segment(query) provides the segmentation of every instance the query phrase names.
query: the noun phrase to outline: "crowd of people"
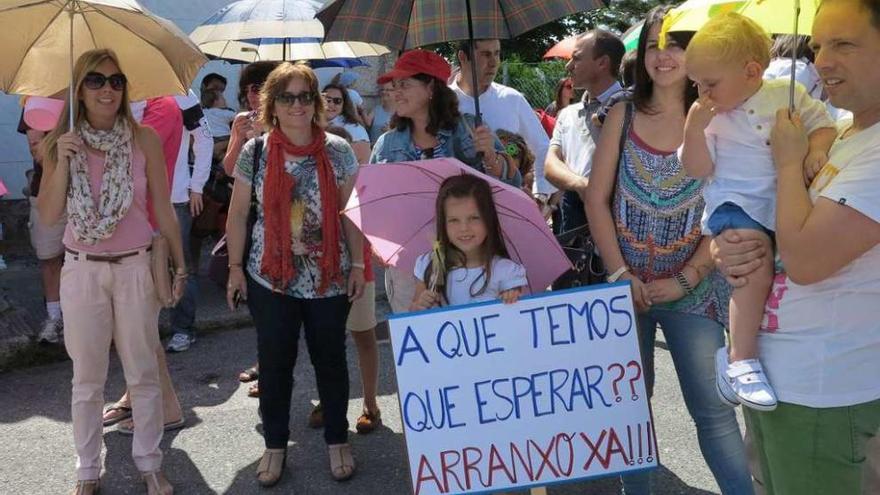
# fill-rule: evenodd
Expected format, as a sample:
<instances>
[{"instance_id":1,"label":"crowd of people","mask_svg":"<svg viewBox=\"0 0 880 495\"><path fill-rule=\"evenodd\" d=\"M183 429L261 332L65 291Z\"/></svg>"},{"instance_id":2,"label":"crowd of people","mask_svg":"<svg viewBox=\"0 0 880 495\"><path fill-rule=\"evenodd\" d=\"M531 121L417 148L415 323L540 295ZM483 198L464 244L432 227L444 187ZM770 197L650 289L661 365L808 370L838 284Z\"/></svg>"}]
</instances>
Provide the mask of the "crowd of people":
<instances>
[{"instance_id":1,"label":"crowd of people","mask_svg":"<svg viewBox=\"0 0 880 495\"><path fill-rule=\"evenodd\" d=\"M403 53L390 71L378 78L381 101L370 110L343 76L323 86L305 63L257 62L244 67L239 82L239 113L227 108L225 77L211 73L201 81L200 93L131 103L124 69L110 49L82 54L74 68L75 100L63 112L76 111L73 130L61 126L45 134L20 123L33 153L31 236L40 264L48 317L39 339L64 344L73 362L72 414L77 476L75 494L93 494L100 488L102 427L113 425L132 437L132 456L150 495L174 492L162 469L162 432L186 426L164 352L184 352L193 345L202 240L222 229L228 257L220 268L230 310L246 303L256 328L257 362L238 376L258 400L265 446L255 474L261 486L275 486L285 473L297 341L303 332L317 381L319 404L309 413L308 425L324 430L330 476L339 482L353 477L357 465L348 437L349 373L346 356L347 329L355 342L365 402L355 430L365 435L379 427L375 259L365 236L341 212L362 165L450 158L530 194L561 241L574 238L590 247L583 283L629 281L638 318L639 341L648 393L653 392L655 335L662 330L704 459L723 494L865 494L880 491L880 328L871 310L880 296L880 68L880 4L874 0L824 0L809 38L772 40L757 24L738 14L722 14L696 32L662 32L665 6L647 14L636 51L628 54L618 36L599 28L579 35L552 105L536 111L518 90L495 82L502 56L498 39L459 44L456 73L442 56L420 48ZM414 271L387 266L382 283L394 313L499 299L511 305L527 290L526 269L508 255L488 181L470 173L445 180L436 199L436 247L418 258ZM128 390L106 409L103 395L111 341L121 359ZM158 238L165 242L174 268L166 301L152 270ZM652 473L622 475L624 494L652 494ZM171 310L171 337L165 346L159 341L158 316L162 305ZM744 440L733 407L743 405L747 426ZM798 77L793 108L789 108L789 76ZM474 94L478 95L482 119L474 119Z\"/></svg>"}]
</instances>

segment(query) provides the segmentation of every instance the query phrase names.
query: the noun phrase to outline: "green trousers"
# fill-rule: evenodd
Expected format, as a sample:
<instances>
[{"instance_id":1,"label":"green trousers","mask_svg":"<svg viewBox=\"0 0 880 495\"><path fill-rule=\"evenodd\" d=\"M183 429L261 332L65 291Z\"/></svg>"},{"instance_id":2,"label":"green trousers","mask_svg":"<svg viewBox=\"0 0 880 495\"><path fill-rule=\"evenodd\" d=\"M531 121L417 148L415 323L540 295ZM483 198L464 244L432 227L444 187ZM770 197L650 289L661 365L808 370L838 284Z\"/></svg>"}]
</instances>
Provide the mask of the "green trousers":
<instances>
[{"instance_id":1,"label":"green trousers","mask_svg":"<svg viewBox=\"0 0 880 495\"><path fill-rule=\"evenodd\" d=\"M767 413L744 408L746 420L761 466L766 495L862 495L863 469L866 457L866 443L880 430L880 399L870 402L847 407L825 408L814 408L780 402L776 410Z\"/></svg>"}]
</instances>

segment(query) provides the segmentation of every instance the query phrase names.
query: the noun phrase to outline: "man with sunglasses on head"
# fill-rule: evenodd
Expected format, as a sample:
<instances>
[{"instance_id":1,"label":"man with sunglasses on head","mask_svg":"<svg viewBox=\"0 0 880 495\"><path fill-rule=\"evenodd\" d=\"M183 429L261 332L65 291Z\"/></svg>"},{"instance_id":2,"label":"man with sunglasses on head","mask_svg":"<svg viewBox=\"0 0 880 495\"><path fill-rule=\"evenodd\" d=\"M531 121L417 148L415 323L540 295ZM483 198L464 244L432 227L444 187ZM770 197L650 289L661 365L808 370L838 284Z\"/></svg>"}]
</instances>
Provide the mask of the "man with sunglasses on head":
<instances>
[{"instance_id":1,"label":"man with sunglasses on head","mask_svg":"<svg viewBox=\"0 0 880 495\"><path fill-rule=\"evenodd\" d=\"M457 54L460 70L449 86L458 96L459 110L463 113L475 114L473 83L473 70L477 73L477 91L483 120L492 130L505 129L523 137L536 158L535 179L532 191L544 203L557 189L544 178L543 165L549 144L549 139L533 109L524 96L518 91L494 81L501 63L500 40L476 40L473 47L475 63L470 62L470 41L459 42Z\"/></svg>"}]
</instances>

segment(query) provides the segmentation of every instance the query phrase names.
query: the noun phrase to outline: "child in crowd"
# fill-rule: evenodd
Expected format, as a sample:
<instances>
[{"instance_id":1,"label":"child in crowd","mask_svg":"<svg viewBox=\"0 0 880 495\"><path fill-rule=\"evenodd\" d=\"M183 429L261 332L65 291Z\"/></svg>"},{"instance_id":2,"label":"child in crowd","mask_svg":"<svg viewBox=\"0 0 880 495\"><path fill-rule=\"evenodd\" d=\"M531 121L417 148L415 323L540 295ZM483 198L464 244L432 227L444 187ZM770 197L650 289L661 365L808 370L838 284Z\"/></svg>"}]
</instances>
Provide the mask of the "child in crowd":
<instances>
[{"instance_id":1,"label":"child in crowd","mask_svg":"<svg viewBox=\"0 0 880 495\"><path fill-rule=\"evenodd\" d=\"M501 299L507 304L515 303L528 285L524 268L510 259L502 237L500 225L490 185L485 180L474 175L464 174L447 178L441 185L436 202L436 229L438 238L433 251L421 255L416 262L414 272L417 282L415 296L410 310L418 311L441 305L452 306Z\"/></svg>"},{"instance_id":2,"label":"child in crowd","mask_svg":"<svg viewBox=\"0 0 880 495\"><path fill-rule=\"evenodd\" d=\"M231 124L234 119L236 114L234 110L227 108L227 103L222 92L206 90L201 93L201 103L205 115L207 119L210 130L216 141L219 140L229 140L231 128Z\"/></svg>"},{"instance_id":3,"label":"child in crowd","mask_svg":"<svg viewBox=\"0 0 880 495\"><path fill-rule=\"evenodd\" d=\"M775 123L776 111L789 107L789 82L782 80L763 81L762 76L770 61L770 38L755 22L739 14L729 13L714 17L695 34L686 51L687 72L699 89L700 98L691 108L687 117L681 159L688 174L693 177L709 179L703 193L706 204L703 219L703 230L716 237L726 230L743 231L758 231L766 254L761 269L749 276L747 285L734 289L730 304L730 346L729 359L725 348L719 349L716 358L718 392L724 401L733 406L739 403L758 410L774 410L777 404L777 398L757 358L758 333L762 323L764 307L774 276L773 249L775 222L776 172L770 146L770 132ZM812 99L801 85L796 85L794 110L809 133L810 150L805 161L805 178L808 182L827 161L827 153L836 136L834 125L821 102Z\"/></svg>"},{"instance_id":4,"label":"child in crowd","mask_svg":"<svg viewBox=\"0 0 880 495\"><path fill-rule=\"evenodd\" d=\"M505 147L505 151L510 159L510 166L519 170L523 180L521 188L524 191L530 196L534 182L534 167L535 157L522 136L518 134L502 129L496 130L496 135Z\"/></svg>"}]
</instances>

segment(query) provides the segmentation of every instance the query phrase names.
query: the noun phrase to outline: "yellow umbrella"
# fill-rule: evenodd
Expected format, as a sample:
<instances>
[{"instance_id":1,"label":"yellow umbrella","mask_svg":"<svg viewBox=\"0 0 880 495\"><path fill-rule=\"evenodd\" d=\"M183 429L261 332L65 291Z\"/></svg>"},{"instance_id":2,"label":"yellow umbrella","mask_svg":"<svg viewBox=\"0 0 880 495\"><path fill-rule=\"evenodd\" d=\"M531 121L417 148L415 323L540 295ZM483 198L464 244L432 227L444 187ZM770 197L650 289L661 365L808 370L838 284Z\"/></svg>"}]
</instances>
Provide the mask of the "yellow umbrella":
<instances>
[{"instance_id":1,"label":"yellow umbrella","mask_svg":"<svg viewBox=\"0 0 880 495\"><path fill-rule=\"evenodd\" d=\"M184 94L207 59L181 30L170 22L151 13L134 0L0 0L0 44L4 52L0 60L0 91L15 94L50 96L70 86L73 62L84 52L97 48L108 48L115 51L129 82L129 94L132 100L175 94Z\"/></svg>"},{"instance_id":2,"label":"yellow umbrella","mask_svg":"<svg viewBox=\"0 0 880 495\"><path fill-rule=\"evenodd\" d=\"M807 32L811 31L815 13L821 0L747 0L739 1L709 0L689 0L670 10L664 18L659 43L664 44L666 38L665 33L680 31L697 31L711 18L722 13L735 12L752 19L769 33L778 34L798 34L800 30ZM794 108L795 65L797 49L793 49L790 94L790 110Z\"/></svg>"},{"instance_id":3,"label":"yellow umbrella","mask_svg":"<svg viewBox=\"0 0 880 495\"><path fill-rule=\"evenodd\" d=\"M663 32L686 31L697 31L711 18L721 13L736 12L752 19L770 33L777 34L798 34L798 29L802 32L810 32L819 0L748 0L740 1L706 0L689 0L671 10L664 17ZM795 11L799 11L799 15L795 16Z\"/></svg>"}]
</instances>

